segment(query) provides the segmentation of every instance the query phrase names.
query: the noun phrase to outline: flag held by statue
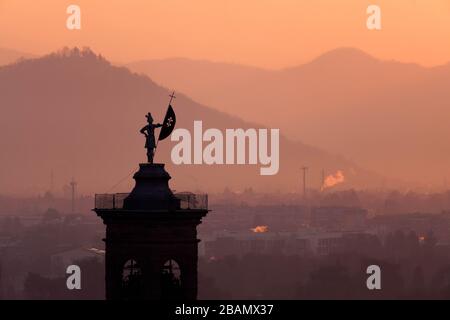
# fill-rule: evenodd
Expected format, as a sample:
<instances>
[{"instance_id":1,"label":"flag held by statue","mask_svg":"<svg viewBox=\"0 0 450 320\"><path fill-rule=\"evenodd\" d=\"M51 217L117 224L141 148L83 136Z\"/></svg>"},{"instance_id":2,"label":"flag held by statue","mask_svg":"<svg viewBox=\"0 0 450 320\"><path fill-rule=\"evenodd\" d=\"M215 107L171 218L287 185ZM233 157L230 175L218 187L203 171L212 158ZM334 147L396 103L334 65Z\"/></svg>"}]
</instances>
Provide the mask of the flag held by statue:
<instances>
[{"instance_id":1,"label":"flag held by statue","mask_svg":"<svg viewBox=\"0 0 450 320\"><path fill-rule=\"evenodd\" d=\"M159 136L158 141L163 140L169 136L172 132L175 127L176 121L176 116L174 111L171 105L169 104L160 132Z\"/></svg>"}]
</instances>

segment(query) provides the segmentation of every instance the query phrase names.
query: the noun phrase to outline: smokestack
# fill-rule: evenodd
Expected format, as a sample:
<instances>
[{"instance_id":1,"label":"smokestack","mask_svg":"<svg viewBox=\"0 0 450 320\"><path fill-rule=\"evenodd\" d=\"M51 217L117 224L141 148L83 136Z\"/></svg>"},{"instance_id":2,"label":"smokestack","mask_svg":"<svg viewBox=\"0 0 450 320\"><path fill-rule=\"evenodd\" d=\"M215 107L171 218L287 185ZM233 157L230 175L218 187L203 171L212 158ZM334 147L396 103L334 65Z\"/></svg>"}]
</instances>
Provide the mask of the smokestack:
<instances>
[{"instance_id":1,"label":"smokestack","mask_svg":"<svg viewBox=\"0 0 450 320\"><path fill-rule=\"evenodd\" d=\"M50 190L49 190L52 195L54 191L54 173L52 168L50 175Z\"/></svg>"},{"instance_id":2,"label":"smokestack","mask_svg":"<svg viewBox=\"0 0 450 320\"><path fill-rule=\"evenodd\" d=\"M71 196L72 204L71 202L72 210L72 214L76 213L75 212L75 199L76 187L77 183L75 181L73 177L71 183L70 181L71 191Z\"/></svg>"},{"instance_id":3,"label":"smokestack","mask_svg":"<svg viewBox=\"0 0 450 320\"><path fill-rule=\"evenodd\" d=\"M306 176L308 168L308 167L305 166L301 168L303 172L303 197L306 198Z\"/></svg>"},{"instance_id":4,"label":"smokestack","mask_svg":"<svg viewBox=\"0 0 450 320\"><path fill-rule=\"evenodd\" d=\"M322 169L322 179L321 184L320 191L323 191L323 187L325 184L325 171L326 170Z\"/></svg>"}]
</instances>

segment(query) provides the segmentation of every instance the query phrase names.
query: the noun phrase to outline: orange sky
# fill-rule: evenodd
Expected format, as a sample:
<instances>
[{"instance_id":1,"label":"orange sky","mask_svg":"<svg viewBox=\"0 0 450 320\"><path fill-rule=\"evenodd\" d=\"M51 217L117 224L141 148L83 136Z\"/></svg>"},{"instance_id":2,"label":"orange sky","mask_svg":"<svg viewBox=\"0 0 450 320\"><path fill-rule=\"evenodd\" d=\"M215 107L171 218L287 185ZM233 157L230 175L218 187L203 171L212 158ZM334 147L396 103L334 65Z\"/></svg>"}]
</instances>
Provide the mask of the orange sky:
<instances>
[{"instance_id":1,"label":"orange sky","mask_svg":"<svg viewBox=\"0 0 450 320\"><path fill-rule=\"evenodd\" d=\"M353 46L364 50L380 58L431 65L443 64L450 61L450 0L444 0L264 0L70 0L0 0L0 47L41 54L66 46L89 46L116 62L129 62L133 60L152 58L182 57L239 63L271 68L290 66L305 62L326 51L341 46ZM82 31L70 31L65 28L66 9L69 4L77 4L82 8ZM379 4L382 9L382 31L369 31L366 27L366 9L369 4Z\"/></svg>"}]
</instances>

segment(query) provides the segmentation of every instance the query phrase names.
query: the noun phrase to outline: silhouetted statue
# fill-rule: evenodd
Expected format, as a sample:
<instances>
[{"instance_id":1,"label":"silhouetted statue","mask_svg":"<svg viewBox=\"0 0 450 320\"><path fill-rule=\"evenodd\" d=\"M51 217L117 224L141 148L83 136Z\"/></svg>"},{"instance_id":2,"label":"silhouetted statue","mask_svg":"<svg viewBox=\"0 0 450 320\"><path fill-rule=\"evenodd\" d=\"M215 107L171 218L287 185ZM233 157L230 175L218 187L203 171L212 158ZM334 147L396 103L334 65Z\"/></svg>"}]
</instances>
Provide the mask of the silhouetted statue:
<instances>
[{"instance_id":1,"label":"silhouetted statue","mask_svg":"<svg viewBox=\"0 0 450 320\"><path fill-rule=\"evenodd\" d=\"M139 163L139 170L134 174L135 186L129 194L120 200L114 194L112 200L106 207L102 202L97 202L94 210L102 219L106 227L105 251L105 287L107 300L196 300L198 291L197 273L198 257L198 248L197 227L208 213L207 204L207 196L200 196L187 192L180 195L174 194L169 186L170 174L164 169L164 163L153 163L154 150L159 142L169 137L175 125L176 119L173 109L169 104L163 124L154 124L151 114L147 113L148 125L139 131L146 136L146 145L149 163ZM154 131L156 127L162 127L156 140Z\"/></svg>"},{"instance_id":2,"label":"silhouetted statue","mask_svg":"<svg viewBox=\"0 0 450 320\"><path fill-rule=\"evenodd\" d=\"M149 112L146 116L148 123L147 125L140 130L141 133L145 135L146 139L145 147L147 150L148 163L154 164L153 163L154 152L156 147L154 129L162 126L162 124L153 124L153 119L151 113Z\"/></svg>"}]
</instances>

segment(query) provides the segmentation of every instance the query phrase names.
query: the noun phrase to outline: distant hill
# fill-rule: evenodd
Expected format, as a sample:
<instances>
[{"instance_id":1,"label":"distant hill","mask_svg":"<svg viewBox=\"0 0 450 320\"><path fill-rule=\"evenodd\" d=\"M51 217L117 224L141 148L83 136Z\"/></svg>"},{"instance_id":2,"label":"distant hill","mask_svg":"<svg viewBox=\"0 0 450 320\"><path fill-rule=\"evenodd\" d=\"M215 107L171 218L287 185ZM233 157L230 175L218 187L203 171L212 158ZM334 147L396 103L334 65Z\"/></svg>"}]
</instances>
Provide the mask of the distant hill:
<instances>
[{"instance_id":1,"label":"distant hill","mask_svg":"<svg viewBox=\"0 0 450 320\"><path fill-rule=\"evenodd\" d=\"M176 59L141 61L127 65L131 70L147 74L155 81L184 92L197 101L243 118L281 128L287 136L314 145L355 160L363 166L383 173L389 176L442 187L445 179L450 178L450 127L447 122L450 117L450 91L448 85L450 78L450 64L433 68L425 68L418 65L401 63L394 61L381 61L359 50L351 48L341 48L326 53L309 63L296 67L279 70L265 70L243 66L183 59Z\"/></svg>"},{"instance_id":2,"label":"distant hill","mask_svg":"<svg viewBox=\"0 0 450 320\"><path fill-rule=\"evenodd\" d=\"M30 58L34 57L34 55L14 50L10 49L2 48L0 48L0 66L2 65L6 65L14 62L22 58L27 59L25 58Z\"/></svg>"},{"instance_id":3,"label":"distant hill","mask_svg":"<svg viewBox=\"0 0 450 320\"><path fill-rule=\"evenodd\" d=\"M128 69L111 65L108 61L88 50L73 49L0 67L0 103L2 108L0 144L2 148L0 155L0 193L35 192L48 189L50 181L50 171L54 172L56 185L67 183L73 176L78 181L80 190L87 192L128 191L133 181L126 175L135 171L139 162L145 161L144 138L138 131L145 123L145 114L150 110L156 119L162 120L167 106L169 92L156 84L146 76L131 73ZM277 191L298 191L300 184L300 166L309 165L308 185L317 189L321 182L321 171L324 167L328 173L343 170L347 178L342 188L379 186L382 180L379 176L362 169L350 161L299 142L292 142L283 136L281 140L280 171L277 176L259 176L259 166L173 166L169 160L171 147L175 144L168 139L162 142L158 148L156 160L167 162L168 171L173 175L172 186L179 191L187 190L222 191L226 186L237 191L251 186L256 190ZM174 104L178 119L177 126L192 129L194 120L202 120L204 128L236 128L261 127L197 103L179 93ZM125 182L111 190L122 178Z\"/></svg>"}]
</instances>

